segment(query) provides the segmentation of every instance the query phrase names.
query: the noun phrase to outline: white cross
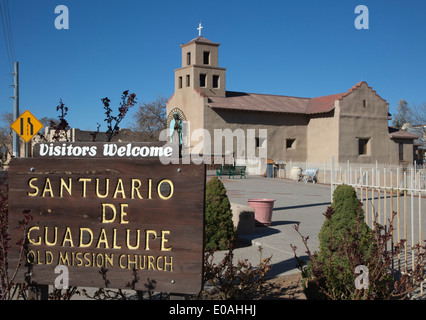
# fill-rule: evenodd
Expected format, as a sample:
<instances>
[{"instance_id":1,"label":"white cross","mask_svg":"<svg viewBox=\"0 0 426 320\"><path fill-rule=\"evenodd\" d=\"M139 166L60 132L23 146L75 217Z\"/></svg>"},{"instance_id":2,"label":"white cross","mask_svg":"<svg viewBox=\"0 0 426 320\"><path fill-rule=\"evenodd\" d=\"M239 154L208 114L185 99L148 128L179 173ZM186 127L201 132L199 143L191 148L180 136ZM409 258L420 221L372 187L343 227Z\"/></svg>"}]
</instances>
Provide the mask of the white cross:
<instances>
[{"instance_id":1,"label":"white cross","mask_svg":"<svg viewBox=\"0 0 426 320\"><path fill-rule=\"evenodd\" d=\"M199 26L197 29L199 32L199 36L201 36L201 31L204 27L203 28L200 21Z\"/></svg>"}]
</instances>

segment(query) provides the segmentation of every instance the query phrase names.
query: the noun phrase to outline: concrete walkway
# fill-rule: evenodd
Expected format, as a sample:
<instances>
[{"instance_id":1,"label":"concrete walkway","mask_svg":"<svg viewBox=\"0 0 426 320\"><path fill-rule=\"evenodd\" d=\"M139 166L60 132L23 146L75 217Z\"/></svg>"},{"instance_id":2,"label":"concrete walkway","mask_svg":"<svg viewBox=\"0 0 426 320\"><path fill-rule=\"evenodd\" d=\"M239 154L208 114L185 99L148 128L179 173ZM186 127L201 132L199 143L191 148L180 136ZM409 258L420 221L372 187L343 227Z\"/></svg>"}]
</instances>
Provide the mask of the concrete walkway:
<instances>
[{"instance_id":1,"label":"concrete walkway","mask_svg":"<svg viewBox=\"0 0 426 320\"><path fill-rule=\"evenodd\" d=\"M300 237L293 227L296 223L300 223L299 231L305 236L309 236L308 245L312 253L318 249L318 234L324 221L323 215L330 203L330 185L296 182L288 179L270 178L255 176L250 176L245 179L221 179L227 190L227 194L230 202L247 205L248 198L270 198L275 200L271 227L257 227L254 234L240 236L240 245L234 252L234 259L248 259L253 266L257 266L261 258L271 257L272 269L268 274L269 278L299 271L296 266L296 262L290 244L297 246L297 255L303 259L307 259L306 250ZM218 252L215 256L219 259L224 252ZM261 256L258 250L258 245L263 248Z\"/></svg>"}]
</instances>

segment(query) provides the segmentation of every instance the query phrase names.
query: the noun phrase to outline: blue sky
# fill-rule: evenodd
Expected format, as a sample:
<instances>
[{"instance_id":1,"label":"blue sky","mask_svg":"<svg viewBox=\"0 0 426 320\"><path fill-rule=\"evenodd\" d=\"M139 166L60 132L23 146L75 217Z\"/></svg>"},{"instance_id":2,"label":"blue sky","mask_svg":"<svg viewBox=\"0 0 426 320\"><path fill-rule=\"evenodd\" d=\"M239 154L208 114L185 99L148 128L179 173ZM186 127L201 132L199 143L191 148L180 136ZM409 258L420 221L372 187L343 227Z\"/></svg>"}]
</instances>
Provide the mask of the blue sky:
<instances>
[{"instance_id":1,"label":"blue sky","mask_svg":"<svg viewBox=\"0 0 426 320\"><path fill-rule=\"evenodd\" d=\"M30 110L37 118L59 116L55 109L60 99L69 107L68 120L71 126L86 130L94 130L98 121L105 131L102 97L110 97L114 110L118 105L122 91L128 89L136 94L139 102L154 101L158 96L171 97L174 89L174 70L181 66L181 45L198 36L197 26L200 20L204 27L202 36L219 43L219 65L227 69L227 90L309 97L345 92L358 82L365 80L383 98L387 100L393 114L400 98L417 105L426 101L426 0L399 1L393 0L340 0L332 1L320 0L209 1L79 0L9 0L10 14L15 56L20 65L20 111ZM13 105L10 71L2 29L0 36L0 112L12 111ZM54 23L57 16L54 12L57 5L66 5L69 10L69 30L56 30ZM366 5L369 10L369 30L357 30L353 23L358 15L354 12L357 5ZM127 120L135 113L132 109Z\"/></svg>"}]
</instances>

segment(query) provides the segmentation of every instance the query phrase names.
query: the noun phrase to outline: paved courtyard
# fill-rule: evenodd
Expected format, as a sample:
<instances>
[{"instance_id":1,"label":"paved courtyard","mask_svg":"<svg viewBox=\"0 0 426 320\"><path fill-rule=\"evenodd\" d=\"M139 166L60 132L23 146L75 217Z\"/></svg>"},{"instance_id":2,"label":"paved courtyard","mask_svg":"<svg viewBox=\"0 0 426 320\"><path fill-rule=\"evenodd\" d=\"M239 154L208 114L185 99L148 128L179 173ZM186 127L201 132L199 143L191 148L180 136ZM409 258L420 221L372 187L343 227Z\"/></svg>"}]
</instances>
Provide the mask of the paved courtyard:
<instances>
[{"instance_id":1,"label":"paved courtyard","mask_svg":"<svg viewBox=\"0 0 426 320\"><path fill-rule=\"evenodd\" d=\"M298 272L293 252L290 245L297 246L297 256L307 260L306 250L300 237L293 227L296 223L300 224L299 230L305 236L309 236L308 246L312 253L319 247L318 234L323 224L325 218L323 214L331 203L331 194L330 185L298 182L286 179L272 178L266 178L258 176L250 176L245 179L222 179L231 203L247 205L247 200L251 198L264 198L275 199L272 221L272 225L268 227L257 227L254 234L240 236L240 246L234 252L235 259L248 259L254 266L258 265L261 257L258 251L258 246L262 246L263 250L262 257L272 257L272 269L268 276L271 277ZM419 216L424 214L426 206L426 198L422 198L407 196L405 204L401 194L394 193L392 199L388 192L386 196L387 220L390 216L391 207L396 213L399 201L399 214L395 216L394 227L394 241L396 242L400 239L407 239L409 244L418 242L420 237L424 240L421 230L426 230L426 218ZM368 210L368 220L371 227L371 210L379 211L378 197L376 193L373 200L370 193L368 203L364 203L364 211ZM411 252L409 245L404 262L411 264ZM379 218L379 222L384 224L383 212ZM216 254L219 259L224 252ZM358 189L358 199L362 198ZM410 233L413 226L414 236ZM383 210L384 204L382 199L381 205ZM419 233L419 225L422 226Z\"/></svg>"},{"instance_id":2,"label":"paved courtyard","mask_svg":"<svg viewBox=\"0 0 426 320\"><path fill-rule=\"evenodd\" d=\"M330 185L296 182L291 180L275 178L271 179L255 176L250 176L245 179L222 179L228 195L230 202L247 205L247 200L251 198L271 198L275 200L271 227L256 227L255 234L240 236L240 247L234 251L235 259L248 259L255 267L259 262L261 257L257 249L259 245L263 248L262 258L272 256L272 269L269 273L269 277L298 272L295 259L290 244L296 245L298 257L307 258L304 246L300 237L293 228L296 223L300 223L300 230L303 235L310 237L308 244L312 252L318 249L318 233L324 221L323 214L330 204Z\"/></svg>"}]
</instances>

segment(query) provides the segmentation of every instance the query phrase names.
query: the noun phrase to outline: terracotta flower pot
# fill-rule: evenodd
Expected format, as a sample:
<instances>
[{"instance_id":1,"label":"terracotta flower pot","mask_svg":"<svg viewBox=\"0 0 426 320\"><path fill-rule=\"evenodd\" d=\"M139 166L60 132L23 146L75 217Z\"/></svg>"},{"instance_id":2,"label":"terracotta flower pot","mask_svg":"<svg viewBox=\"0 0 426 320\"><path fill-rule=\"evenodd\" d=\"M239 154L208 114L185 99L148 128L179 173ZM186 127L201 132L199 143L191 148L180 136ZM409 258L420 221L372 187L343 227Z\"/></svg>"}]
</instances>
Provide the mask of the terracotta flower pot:
<instances>
[{"instance_id":1,"label":"terracotta flower pot","mask_svg":"<svg viewBox=\"0 0 426 320\"><path fill-rule=\"evenodd\" d=\"M255 220L256 226L267 226L271 225L272 220L272 215L274 203L277 200L271 199L248 199L248 205L254 208L255 216Z\"/></svg>"}]
</instances>

